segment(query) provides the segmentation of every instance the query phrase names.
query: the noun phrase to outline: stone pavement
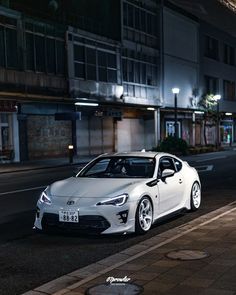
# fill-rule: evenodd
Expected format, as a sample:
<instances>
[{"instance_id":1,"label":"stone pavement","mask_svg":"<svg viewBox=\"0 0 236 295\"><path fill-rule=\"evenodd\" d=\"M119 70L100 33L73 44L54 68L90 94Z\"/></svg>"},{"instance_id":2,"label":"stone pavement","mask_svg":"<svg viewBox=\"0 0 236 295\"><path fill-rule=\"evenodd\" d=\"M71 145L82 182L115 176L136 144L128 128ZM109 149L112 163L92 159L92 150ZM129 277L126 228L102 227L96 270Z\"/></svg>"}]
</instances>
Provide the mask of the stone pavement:
<instances>
[{"instance_id":1,"label":"stone pavement","mask_svg":"<svg viewBox=\"0 0 236 295\"><path fill-rule=\"evenodd\" d=\"M43 295L47 294L60 295L80 295L84 294L91 295L133 295L137 294L150 295L166 294L171 295L231 295L236 294L236 201L226 206L211 212L185 224L160 234L98 262L73 272L26 293L23 295ZM177 260L166 257L173 252L175 257L178 250L189 250L183 256L183 252ZM198 251L202 251L205 254L203 259L196 259L199 253ZM142 293L138 293L138 289L142 289Z\"/></svg>"}]
</instances>

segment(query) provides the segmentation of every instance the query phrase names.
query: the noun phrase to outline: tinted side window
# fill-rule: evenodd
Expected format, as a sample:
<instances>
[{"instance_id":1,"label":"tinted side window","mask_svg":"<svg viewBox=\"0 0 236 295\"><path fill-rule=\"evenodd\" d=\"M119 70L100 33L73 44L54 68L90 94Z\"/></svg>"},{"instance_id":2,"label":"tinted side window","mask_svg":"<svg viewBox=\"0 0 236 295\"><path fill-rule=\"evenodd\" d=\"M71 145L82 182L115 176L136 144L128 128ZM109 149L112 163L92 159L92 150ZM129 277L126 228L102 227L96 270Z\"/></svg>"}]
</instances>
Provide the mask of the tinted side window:
<instances>
[{"instance_id":1,"label":"tinted side window","mask_svg":"<svg viewBox=\"0 0 236 295\"><path fill-rule=\"evenodd\" d=\"M110 161L108 160L110 159L103 159L99 161L94 165L93 165L87 173L85 171L86 175L86 176L95 175L100 173L104 173L106 170Z\"/></svg>"},{"instance_id":2,"label":"tinted side window","mask_svg":"<svg viewBox=\"0 0 236 295\"><path fill-rule=\"evenodd\" d=\"M176 167L177 172L179 172L182 168L182 164L179 160L175 159L174 158L174 162Z\"/></svg>"},{"instance_id":3,"label":"tinted side window","mask_svg":"<svg viewBox=\"0 0 236 295\"><path fill-rule=\"evenodd\" d=\"M170 169L176 171L174 163L172 158L166 157L162 158L161 157L159 164L159 169L158 174L161 174L163 170L168 169Z\"/></svg>"}]
</instances>

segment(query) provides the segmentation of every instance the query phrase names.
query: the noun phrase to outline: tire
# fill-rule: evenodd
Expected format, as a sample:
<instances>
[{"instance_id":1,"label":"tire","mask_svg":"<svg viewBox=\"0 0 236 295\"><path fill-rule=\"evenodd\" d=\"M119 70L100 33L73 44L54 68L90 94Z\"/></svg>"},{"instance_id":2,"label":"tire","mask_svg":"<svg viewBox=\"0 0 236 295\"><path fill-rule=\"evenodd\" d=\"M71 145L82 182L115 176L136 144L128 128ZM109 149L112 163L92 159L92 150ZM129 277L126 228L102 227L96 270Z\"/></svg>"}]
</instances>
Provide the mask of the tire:
<instances>
[{"instance_id":1,"label":"tire","mask_svg":"<svg viewBox=\"0 0 236 295\"><path fill-rule=\"evenodd\" d=\"M201 202L201 190L200 185L197 181L193 183L191 191L190 202L191 209L190 209L191 211L195 211L199 209Z\"/></svg>"},{"instance_id":2,"label":"tire","mask_svg":"<svg viewBox=\"0 0 236 295\"><path fill-rule=\"evenodd\" d=\"M142 197L141 200L140 200L136 210L135 221L135 232L138 234L144 234L147 232L148 232L152 225L153 219L153 207L151 201L148 197Z\"/></svg>"}]
</instances>

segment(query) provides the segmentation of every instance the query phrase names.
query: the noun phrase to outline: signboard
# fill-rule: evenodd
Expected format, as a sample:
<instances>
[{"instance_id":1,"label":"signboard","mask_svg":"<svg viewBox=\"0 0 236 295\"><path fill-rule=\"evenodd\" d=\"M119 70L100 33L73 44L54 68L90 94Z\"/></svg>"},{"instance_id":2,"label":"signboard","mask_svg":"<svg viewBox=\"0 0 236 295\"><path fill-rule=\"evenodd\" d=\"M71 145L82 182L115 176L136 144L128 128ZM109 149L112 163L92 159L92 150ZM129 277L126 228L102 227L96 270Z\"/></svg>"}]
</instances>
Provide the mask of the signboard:
<instances>
[{"instance_id":1,"label":"signboard","mask_svg":"<svg viewBox=\"0 0 236 295\"><path fill-rule=\"evenodd\" d=\"M104 116L116 118L121 118L123 114L122 115L122 111L114 109L109 109L104 112Z\"/></svg>"},{"instance_id":2,"label":"signboard","mask_svg":"<svg viewBox=\"0 0 236 295\"><path fill-rule=\"evenodd\" d=\"M17 112L17 105L15 101L0 100L0 112Z\"/></svg>"},{"instance_id":3,"label":"signboard","mask_svg":"<svg viewBox=\"0 0 236 295\"><path fill-rule=\"evenodd\" d=\"M55 116L55 120L81 120L81 112L67 112L63 113L56 113Z\"/></svg>"}]
</instances>

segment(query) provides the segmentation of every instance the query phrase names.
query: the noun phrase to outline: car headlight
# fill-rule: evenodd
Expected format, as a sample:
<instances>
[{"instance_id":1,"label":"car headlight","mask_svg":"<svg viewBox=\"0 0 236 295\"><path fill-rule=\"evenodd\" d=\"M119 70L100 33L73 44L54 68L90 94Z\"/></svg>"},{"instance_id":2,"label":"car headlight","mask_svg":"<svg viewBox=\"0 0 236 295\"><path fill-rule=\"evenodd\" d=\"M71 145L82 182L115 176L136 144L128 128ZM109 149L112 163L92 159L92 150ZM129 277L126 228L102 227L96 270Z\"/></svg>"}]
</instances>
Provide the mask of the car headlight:
<instances>
[{"instance_id":1,"label":"car headlight","mask_svg":"<svg viewBox=\"0 0 236 295\"><path fill-rule=\"evenodd\" d=\"M51 203L52 203L48 193L47 190L47 189L43 191L41 195L39 200L40 200L41 203L45 203L49 205L51 205Z\"/></svg>"},{"instance_id":2,"label":"car headlight","mask_svg":"<svg viewBox=\"0 0 236 295\"><path fill-rule=\"evenodd\" d=\"M100 206L101 205L106 205L121 206L126 203L128 198L128 194L123 194L121 195L120 195L116 197L112 198L108 200L103 201L96 204L96 205Z\"/></svg>"}]
</instances>

